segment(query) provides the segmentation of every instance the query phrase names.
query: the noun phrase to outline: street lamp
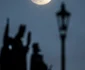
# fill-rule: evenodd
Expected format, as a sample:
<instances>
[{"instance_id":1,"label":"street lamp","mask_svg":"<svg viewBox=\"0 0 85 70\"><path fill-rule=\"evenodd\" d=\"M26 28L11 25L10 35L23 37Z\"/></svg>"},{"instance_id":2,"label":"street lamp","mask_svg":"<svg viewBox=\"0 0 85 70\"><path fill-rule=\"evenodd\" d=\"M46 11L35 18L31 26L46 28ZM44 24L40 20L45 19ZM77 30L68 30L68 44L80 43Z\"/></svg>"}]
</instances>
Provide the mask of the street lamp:
<instances>
[{"instance_id":1,"label":"street lamp","mask_svg":"<svg viewBox=\"0 0 85 70\"><path fill-rule=\"evenodd\" d=\"M68 28L69 21L70 15L70 13L66 10L64 2L61 4L61 10L58 12L56 14L58 21L58 25L59 31L61 42L61 70L65 70L65 42Z\"/></svg>"}]
</instances>

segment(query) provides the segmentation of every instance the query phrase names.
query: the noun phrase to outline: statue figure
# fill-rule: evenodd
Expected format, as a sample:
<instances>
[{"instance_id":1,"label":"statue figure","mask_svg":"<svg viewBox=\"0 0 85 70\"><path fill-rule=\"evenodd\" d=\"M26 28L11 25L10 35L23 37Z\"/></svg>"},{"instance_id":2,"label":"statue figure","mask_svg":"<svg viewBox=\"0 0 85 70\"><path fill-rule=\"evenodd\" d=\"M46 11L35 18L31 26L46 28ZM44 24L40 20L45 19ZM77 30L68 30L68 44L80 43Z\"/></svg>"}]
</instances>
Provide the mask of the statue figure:
<instances>
[{"instance_id":1,"label":"statue figure","mask_svg":"<svg viewBox=\"0 0 85 70\"><path fill-rule=\"evenodd\" d=\"M4 35L3 46L1 53L1 70L26 70L26 55L29 50L29 46L31 41L31 32L28 32L27 44L25 47L22 43L22 40L21 40L23 37L25 30L26 26L25 28L25 25L20 25L19 30L16 36L14 37L16 38L9 37L8 32L9 34L9 19L7 19L7 23Z\"/></svg>"}]
</instances>

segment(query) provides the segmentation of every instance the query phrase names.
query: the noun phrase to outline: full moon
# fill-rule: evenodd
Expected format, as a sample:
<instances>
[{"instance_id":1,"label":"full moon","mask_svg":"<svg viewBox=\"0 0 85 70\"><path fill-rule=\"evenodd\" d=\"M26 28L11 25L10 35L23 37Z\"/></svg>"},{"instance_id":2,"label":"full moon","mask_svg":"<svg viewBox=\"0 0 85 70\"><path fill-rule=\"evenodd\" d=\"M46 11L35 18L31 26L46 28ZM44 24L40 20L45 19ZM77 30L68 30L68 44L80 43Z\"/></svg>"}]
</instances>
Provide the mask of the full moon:
<instances>
[{"instance_id":1,"label":"full moon","mask_svg":"<svg viewBox=\"0 0 85 70\"><path fill-rule=\"evenodd\" d=\"M32 2L38 5L43 5L47 4L52 0L31 0Z\"/></svg>"}]
</instances>

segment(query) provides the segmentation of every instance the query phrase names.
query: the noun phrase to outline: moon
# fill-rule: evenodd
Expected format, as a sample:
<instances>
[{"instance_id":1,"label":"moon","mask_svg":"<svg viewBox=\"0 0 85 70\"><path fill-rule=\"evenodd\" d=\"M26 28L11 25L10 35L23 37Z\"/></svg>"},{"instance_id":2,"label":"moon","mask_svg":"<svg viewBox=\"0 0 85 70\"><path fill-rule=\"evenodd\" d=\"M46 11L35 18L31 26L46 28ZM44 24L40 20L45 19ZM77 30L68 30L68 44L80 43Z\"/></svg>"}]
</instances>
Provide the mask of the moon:
<instances>
[{"instance_id":1,"label":"moon","mask_svg":"<svg viewBox=\"0 0 85 70\"><path fill-rule=\"evenodd\" d=\"M32 2L38 5L43 5L47 4L52 0L31 0Z\"/></svg>"}]
</instances>

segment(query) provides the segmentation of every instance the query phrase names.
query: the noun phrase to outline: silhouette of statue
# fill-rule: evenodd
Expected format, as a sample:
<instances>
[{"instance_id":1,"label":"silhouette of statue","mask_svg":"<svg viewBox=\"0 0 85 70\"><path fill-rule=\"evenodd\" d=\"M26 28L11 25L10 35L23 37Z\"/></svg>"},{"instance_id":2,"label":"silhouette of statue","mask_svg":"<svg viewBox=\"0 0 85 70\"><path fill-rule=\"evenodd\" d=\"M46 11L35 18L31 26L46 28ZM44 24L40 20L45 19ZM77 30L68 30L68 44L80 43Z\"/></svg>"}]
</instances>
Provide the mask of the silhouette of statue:
<instances>
[{"instance_id":1,"label":"silhouette of statue","mask_svg":"<svg viewBox=\"0 0 85 70\"><path fill-rule=\"evenodd\" d=\"M8 35L9 27L9 23L8 25L9 19L7 19L7 23L4 35L3 44L3 46L1 52L1 70L7 70L5 69L11 70L12 65L11 67L12 63L11 62L12 58L11 60L12 54L11 56L12 52L13 51L10 51L8 47L9 41Z\"/></svg>"},{"instance_id":2,"label":"silhouette of statue","mask_svg":"<svg viewBox=\"0 0 85 70\"><path fill-rule=\"evenodd\" d=\"M13 59L14 63L13 61L14 65L15 66L17 66L13 68L17 68L14 70L26 70L26 53L27 53L29 49L28 45L29 47L29 41L28 41L27 45L24 47L21 41L21 39L23 36L25 30L25 26L21 25L19 29L19 31L15 38L14 39L13 44L12 42L13 50L13 55L14 61ZM29 35L30 37L30 33L28 33L28 38L29 38ZM31 40L29 39L27 39L29 40Z\"/></svg>"},{"instance_id":3,"label":"silhouette of statue","mask_svg":"<svg viewBox=\"0 0 85 70\"><path fill-rule=\"evenodd\" d=\"M34 43L32 47L33 49L33 53L31 57L31 63L30 70L47 70L48 69L46 64L45 64L43 60L43 56L39 54L40 51L38 43Z\"/></svg>"},{"instance_id":4,"label":"silhouette of statue","mask_svg":"<svg viewBox=\"0 0 85 70\"><path fill-rule=\"evenodd\" d=\"M26 55L29 50L29 47L31 39L31 32L28 32L27 45L25 46L23 45L21 40L24 34L26 26L25 28L25 25L20 25L19 31L18 32L16 36L15 37L15 38L10 37L8 36L9 28L9 19L7 19L7 23L5 32L4 36L4 40L3 45L4 45L1 52L1 70L26 70Z\"/></svg>"}]
</instances>

